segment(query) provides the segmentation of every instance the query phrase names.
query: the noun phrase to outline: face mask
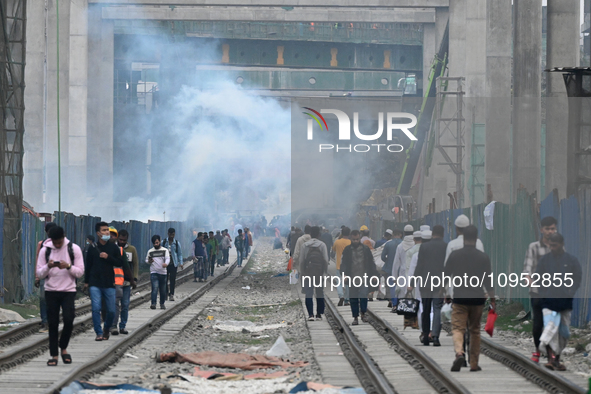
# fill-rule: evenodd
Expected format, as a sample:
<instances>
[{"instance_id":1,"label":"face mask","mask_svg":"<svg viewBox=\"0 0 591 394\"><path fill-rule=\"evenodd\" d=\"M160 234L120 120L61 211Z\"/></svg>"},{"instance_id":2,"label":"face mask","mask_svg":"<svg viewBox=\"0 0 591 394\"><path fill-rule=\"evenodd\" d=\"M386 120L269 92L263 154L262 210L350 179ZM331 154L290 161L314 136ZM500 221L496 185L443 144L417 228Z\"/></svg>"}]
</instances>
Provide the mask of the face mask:
<instances>
[{"instance_id":1,"label":"face mask","mask_svg":"<svg viewBox=\"0 0 591 394\"><path fill-rule=\"evenodd\" d=\"M101 238L104 241L109 241L111 239L110 235L102 235Z\"/></svg>"},{"instance_id":2,"label":"face mask","mask_svg":"<svg viewBox=\"0 0 591 394\"><path fill-rule=\"evenodd\" d=\"M90 244L87 240L86 243L86 245L89 245Z\"/></svg>"}]
</instances>

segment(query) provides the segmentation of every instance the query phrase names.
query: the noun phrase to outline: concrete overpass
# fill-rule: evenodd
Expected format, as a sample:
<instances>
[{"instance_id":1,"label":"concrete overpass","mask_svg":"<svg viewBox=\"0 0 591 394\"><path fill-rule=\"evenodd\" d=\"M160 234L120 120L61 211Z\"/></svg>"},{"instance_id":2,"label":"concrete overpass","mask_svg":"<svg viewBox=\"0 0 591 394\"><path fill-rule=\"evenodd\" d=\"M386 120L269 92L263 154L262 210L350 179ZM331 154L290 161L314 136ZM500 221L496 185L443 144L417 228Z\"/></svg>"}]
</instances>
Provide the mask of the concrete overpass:
<instances>
[{"instance_id":1,"label":"concrete overpass","mask_svg":"<svg viewBox=\"0 0 591 394\"><path fill-rule=\"evenodd\" d=\"M470 126L464 142L466 159L470 157L472 124L486 124L485 160L485 184L490 184L496 201L508 202L517 186L523 183L530 190L540 190L540 110L535 110L524 131L512 132L510 97L539 97L540 73L534 73L540 60L525 56L542 45L536 33L541 23L541 0L517 0L513 9L510 0L368 0L363 2L343 0L84 0L61 2L60 7L60 111L63 175L71 185L77 185L80 192L67 198L87 201L90 206L99 193L102 199L117 200L113 193L114 153L117 96L118 76L133 71L133 64L120 61L125 45L134 50L134 38L143 34L174 37L188 41L218 38L223 44L217 48L218 66L249 71L235 77L264 80L269 73L279 71L290 76L277 85L264 86L268 94L301 95L308 91L323 92L353 90L363 95L399 95L392 82L401 73L414 71L425 76L449 18L450 25L449 75L466 77L465 98L470 99L496 98L467 110L464 114ZM54 4L28 0L25 141L25 197L36 209L49 210L56 207L57 94L56 21ZM578 10L567 0L549 0L549 20L561 25L549 41L548 58L557 59L558 47L565 53L579 53L570 26L576 31ZM440 201L455 187L455 176L448 167L434 166L425 180L424 195ZM556 169L552 176L547 175L546 189L562 187L560 173L563 157L554 151L546 159L546 168ZM388 27L421 26L421 42L399 42L396 34L387 35ZM368 83L334 88L330 83L336 75L367 76L378 84ZM287 24L308 27L307 36L277 31L276 27ZM379 33L356 36L341 35L353 23L357 32L366 24ZM405 45L410 55L410 64L420 59L418 67L403 64L398 48ZM256 25L268 29L243 34L227 27ZM515 54L512 53L512 22L514 12L521 26L515 37ZM257 55L245 61L240 61L241 44ZM554 82L552 93L565 98L564 88ZM527 75L518 79L512 93L511 75ZM469 160L464 160L465 178L472 170ZM310 71L315 73L316 86L311 86ZM158 59L147 59L145 71ZM563 59L569 65L576 65L576 59ZM325 33L335 24L337 33ZM549 129L550 139L560 132ZM214 65L201 66L214 73ZM301 50L304 43L315 51ZM226 26L221 31L207 26ZM316 23L313 33L309 31L310 23ZM513 153L506 148L514 143Z\"/></svg>"}]
</instances>

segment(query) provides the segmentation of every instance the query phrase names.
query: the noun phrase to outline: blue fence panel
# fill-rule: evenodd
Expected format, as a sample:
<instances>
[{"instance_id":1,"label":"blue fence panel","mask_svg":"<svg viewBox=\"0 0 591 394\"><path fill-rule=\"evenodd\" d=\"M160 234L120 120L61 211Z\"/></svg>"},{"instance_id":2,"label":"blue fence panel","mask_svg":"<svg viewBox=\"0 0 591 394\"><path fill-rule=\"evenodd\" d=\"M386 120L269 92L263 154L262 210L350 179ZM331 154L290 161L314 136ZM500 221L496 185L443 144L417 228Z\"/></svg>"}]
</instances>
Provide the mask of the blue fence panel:
<instances>
[{"instance_id":1,"label":"blue fence panel","mask_svg":"<svg viewBox=\"0 0 591 394\"><path fill-rule=\"evenodd\" d=\"M4 213L4 204L0 203L0 303L4 303L4 276L3 271L4 273L3 262L3 235Z\"/></svg>"}]
</instances>

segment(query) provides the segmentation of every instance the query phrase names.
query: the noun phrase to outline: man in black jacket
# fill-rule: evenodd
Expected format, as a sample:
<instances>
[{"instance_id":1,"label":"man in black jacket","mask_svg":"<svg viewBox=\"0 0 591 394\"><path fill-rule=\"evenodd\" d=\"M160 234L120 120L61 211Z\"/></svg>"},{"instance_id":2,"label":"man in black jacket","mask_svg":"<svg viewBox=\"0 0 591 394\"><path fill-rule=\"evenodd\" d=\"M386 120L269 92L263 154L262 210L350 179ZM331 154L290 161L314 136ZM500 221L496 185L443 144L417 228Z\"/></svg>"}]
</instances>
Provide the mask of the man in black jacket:
<instances>
[{"instance_id":1,"label":"man in black jacket","mask_svg":"<svg viewBox=\"0 0 591 394\"><path fill-rule=\"evenodd\" d=\"M439 340L439 336L441 329L441 319L440 315L443 304L442 292L444 288L440 287L431 289L431 283L426 282L428 278L435 276L441 277L444 267L447 243L443 241L444 229L442 225L434 225L432 232L432 240L421 245L418 254L417 266L415 272L415 276L422 278L422 285L420 292L423 304L422 322L423 342L425 346L429 346L429 333L431 325L430 312L433 305L433 316L432 337L434 346L441 346Z\"/></svg>"},{"instance_id":2,"label":"man in black jacket","mask_svg":"<svg viewBox=\"0 0 591 394\"><path fill-rule=\"evenodd\" d=\"M445 268L447 274L452 277L464 277L471 278L454 287L453 296L452 325L453 340L456 357L450 371L458 372L465 363L464 344L464 337L467 325L470 333L470 371L476 372L482 370L478 364L480 351L480 324L486 298L486 294L490 297L491 306L495 308L494 290L489 276L492 272L490 259L485 253L477 249L478 231L475 226L469 225L463 231L463 241L464 247L451 252ZM477 286L471 286L473 276L484 281L479 281Z\"/></svg>"},{"instance_id":3,"label":"man in black jacket","mask_svg":"<svg viewBox=\"0 0 591 394\"><path fill-rule=\"evenodd\" d=\"M100 222L95 225L98 241L95 246L89 249L85 265L85 287L89 287L92 307L92 313L93 323L97 341L108 340L110 335L109 329L113 322L115 311L115 278L114 267L122 267L124 263L124 259L119 249L116 244L109 242L111 237L108 224L104 222ZM103 297L105 299L107 311L104 324L104 330L101 326L101 305Z\"/></svg>"},{"instance_id":4,"label":"man in black jacket","mask_svg":"<svg viewBox=\"0 0 591 394\"><path fill-rule=\"evenodd\" d=\"M369 247L360 243L361 235L358 230L353 230L350 234L351 245L344 247L341 264L341 271L350 279L345 279L348 287L349 285L349 296L353 320L352 325L358 325L358 317L361 308L361 316L363 323L368 321L366 316L368 301L368 295L372 277L376 278L379 285L379 277L372 253ZM367 279L364 279L365 274ZM361 284L359 279L361 277Z\"/></svg>"},{"instance_id":5,"label":"man in black jacket","mask_svg":"<svg viewBox=\"0 0 591 394\"><path fill-rule=\"evenodd\" d=\"M549 237L550 252L543 256L537 265L536 274L532 275L532 279L539 285L539 294L541 298L541 304L543 315L559 315L559 325L554 322L546 324L540 338L540 350L546 350L548 357L548 362L545 367L552 370L565 371L566 367L560 363L560 354L567 344L568 340L568 328L570 323L573 306L573 299L582 281L582 271L580 263L576 257L564 251L564 238L560 233L555 233Z\"/></svg>"}]
</instances>

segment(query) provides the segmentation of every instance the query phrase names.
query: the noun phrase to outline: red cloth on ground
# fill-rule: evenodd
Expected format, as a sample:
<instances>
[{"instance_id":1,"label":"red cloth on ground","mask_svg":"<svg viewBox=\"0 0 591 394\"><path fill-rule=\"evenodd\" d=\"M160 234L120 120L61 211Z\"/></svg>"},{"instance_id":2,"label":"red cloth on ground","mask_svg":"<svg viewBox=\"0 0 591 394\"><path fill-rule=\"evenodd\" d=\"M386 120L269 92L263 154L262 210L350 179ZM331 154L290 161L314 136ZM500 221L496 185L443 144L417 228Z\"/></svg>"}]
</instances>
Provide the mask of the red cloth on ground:
<instances>
[{"instance_id":1,"label":"red cloth on ground","mask_svg":"<svg viewBox=\"0 0 591 394\"><path fill-rule=\"evenodd\" d=\"M302 361L292 362L283 360L276 357L257 355L251 355L243 353L221 353L213 351L207 351L205 352L181 354L177 352L163 353L159 354L157 358L157 362L176 362L180 363L187 362L198 365L207 365L217 367L238 368L236 369L250 370L279 367L284 368L307 366L308 362Z\"/></svg>"}]
</instances>

